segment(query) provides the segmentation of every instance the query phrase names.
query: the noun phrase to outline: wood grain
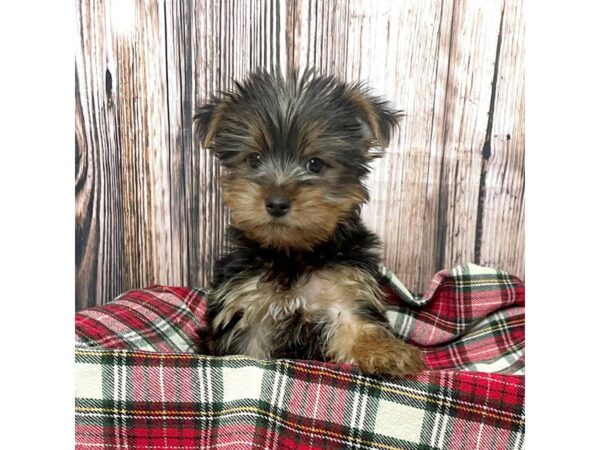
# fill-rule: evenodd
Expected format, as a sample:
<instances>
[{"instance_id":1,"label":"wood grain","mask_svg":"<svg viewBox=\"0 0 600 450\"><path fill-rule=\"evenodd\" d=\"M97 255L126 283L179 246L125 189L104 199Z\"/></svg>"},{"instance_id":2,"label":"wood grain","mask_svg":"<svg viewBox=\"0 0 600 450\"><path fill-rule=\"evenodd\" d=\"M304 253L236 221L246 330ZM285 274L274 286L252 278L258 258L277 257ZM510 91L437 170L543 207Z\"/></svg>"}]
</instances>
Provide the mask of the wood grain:
<instances>
[{"instance_id":1,"label":"wood grain","mask_svg":"<svg viewBox=\"0 0 600 450\"><path fill-rule=\"evenodd\" d=\"M222 251L229 216L222 204L218 188L219 170L213 158L193 139L191 119L196 106L256 68L314 68L350 81L366 80L375 91L407 113L384 158L376 162L368 183L373 199L363 212L364 221L384 239L383 261L413 290L423 290L435 271L465 261L492 265L523 276L523 16L521 0L392 1L340 0L166 0L78 0L77 4L78 29L76 51L76 309L105 303L124 290L155 283L201 286L209 284L213 261Z\"/></svg>"},{"instance_id":2,"label":"wood grain","mask_svg":"<svg viewBox=\"0 0 600 450\"><path fill-rule=\"evenodd\" d=\"M76 46L76 68L75 79L76 93L75 113L76 180L75 187L76 227L76 309L107 302L117 293L129 287L125 269L125 240L123 228L123 198L121 188L123 179L116 98L112 87L113 74L110 29L105 28L107 20L103 3L93 0L78 2L76 11L79 18L78 42Z\"/></svg>"},{"instance_id":3,"label":"wood grain","mask_svg":"<svg viewBox=\"0 0 600 450\"><path fill-rule=\"evenodd\" d=\"M452 13L450 51L443 109L439 110L443 117L442 134L443 138L440 190L440 201L437 224L437 241L439 248L436 267L451 267L466 261L475 261L475 251L477 216L479 200L482 154L485 143L495 70L498 39L502 14L502 2L479 0L454 1Z\"/></svg>"},{"instance_id":4,"label":"wood grain","mask_svg":"<svg viewBox=\"0 0 600 450\"><path fill-rule=\"evenodd\" d=\"M482 169L481 234L477 259L482 264L496 267L524 277L524 152L525 144L524 57L524 22L522 1L518 0L506 0L499 46L498 71L489 136L490 147L488 156Z\"/></svg>"}]
</instances>

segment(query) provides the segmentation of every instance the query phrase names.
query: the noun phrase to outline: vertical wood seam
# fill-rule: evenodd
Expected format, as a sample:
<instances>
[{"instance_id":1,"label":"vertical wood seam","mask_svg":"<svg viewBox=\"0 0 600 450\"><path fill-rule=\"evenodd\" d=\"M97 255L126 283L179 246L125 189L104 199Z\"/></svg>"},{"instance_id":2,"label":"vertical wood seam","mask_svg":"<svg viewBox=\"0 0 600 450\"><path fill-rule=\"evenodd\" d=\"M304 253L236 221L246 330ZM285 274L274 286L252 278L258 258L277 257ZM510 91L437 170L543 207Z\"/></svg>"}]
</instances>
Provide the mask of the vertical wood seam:
<instances>
[{"instance_id":1,"label":"vertical wood seam","mask_svg":"<svg viewBox=\"0 0 600 450\"><path fill-rule=\"evenodd\" d=\"M193 174L193 130L191 122L191 118L193 115L195 91L191 88L194 80L194 75L192 65L193 58L192 55L192 41L193 31L192 26L193 22L193 15L189 13L183 26L187 26L187 37L190 43L184 48L184 53L187 65L183 77L186 82L181 84L185 87L183 97L188 99L188 103L186 108L185 99L181 107L182 109L182 119L185 127L183 135L182 148L184 155L189 151L189 159ZM183 190L185 214L186 246L187 246L185 263L186 271L181 274L189 285L195 278L192 272L192 253L190 247L192 228L191 226L192 220L191 214L193 210L188 204L187 200L191 193L188 193L188 182L186 174L186 169L182 167L182 174L183 180L182 184ZM193 0L187 0L187 11L194 11ZM184 9L182 12L182 23L184 19ZM185 158L183 164L187 164Z\"/></svg>"},{"instance_id":2,"label":"vertical wood seam","mask_svg":"<svg viewBox=\"0 0 600 450\"><path fill-rule=\"evenodd\" d=\"M438 73L440 60L439 59L442 35L442 31L444 14L444 2L442 1L440 5L440 22L437 35L436 62L435 73ZM429 156L431 159L431 150L434 144L434 139L433 139L435 127L434 124L436 109L436 104L435 99L437 94L438 86L436 82L435 84L433 95L434 102L433 100L431 119L431 129L429 135ZM430 172L430 163L428 166L426 173L426 180L429 180ZM422 217L423 223L426 219L426 214L427 212L424 208ZM441 158L441 166L440 168L442 174L443 172L443 158Z\"/></svg>"},{"instance_id":3,"label":"vertical wood seam","mask_svg":"<svg viewBox=\"0 0 600 450\"><path fill-rule=\"evenodd\" d=\"M435 271L443 267L445 258L445 242L447 227L447 209L448 205L447 190L447 186L444 186L445 168L446 141L448 134L448 127L446 117L448 106L448 92L450 80L450 68L452 61L452 52L455 41L455 15L456 3L454 0L452 4L450 28L450 38L448 48L448 61L446 71L446 81L444 91L443 114L443 121L442 146L440 154L440 159L439 200L437 212L436 225L437 228L436 233L435 246L437 250L435 262ZM440 30L443 23L440 20Z\"/></svg>"},{"instance_id":4,"label":"vertical wood seam","mask_svg":"<svg viewBox=\"0 0 600 450\"><path fill-rule=\"evenodd\" d=\"M481 168L479 188L475 235L474 250L474 262L478 265L481 261L481 250L483 230L484 207L486 192L486 182L488 166L488 162L491 155L491 144L494 110L496 99L496 91L498 78L504 16L506 3L503 2L500 18L500 23L499 27L493 78L490 96L490 102L485 140L482 150Z\"/></svg>"},{"instance_id":5,"label":"vertical wood seam","mask_svg":"<svg viewBox=\"0 0 600 450\"><path fill-rule=\"evenodd\" d=\"M167 145L167 167L169 171L172 166L171 161L172 152L171 143L171 123L170 102L169 87L170 83L169 76L169 51L168 46L169 41L167 21L169 20L169 15L167 15L167 2L163 2L164 28L164 47L165 65L164 69L165 77L165 92L166 96L165 101L166 105L167 125L167 137L166 141ZM168 177L169 203L168 207L171 211L169 223L169 243L171 258L169 262L174 275L173 259L176 254L174 250L173 227L173 221L177 212L173 211L172 186L172 175L170 172Z\"/></svg>"}]
</instances>

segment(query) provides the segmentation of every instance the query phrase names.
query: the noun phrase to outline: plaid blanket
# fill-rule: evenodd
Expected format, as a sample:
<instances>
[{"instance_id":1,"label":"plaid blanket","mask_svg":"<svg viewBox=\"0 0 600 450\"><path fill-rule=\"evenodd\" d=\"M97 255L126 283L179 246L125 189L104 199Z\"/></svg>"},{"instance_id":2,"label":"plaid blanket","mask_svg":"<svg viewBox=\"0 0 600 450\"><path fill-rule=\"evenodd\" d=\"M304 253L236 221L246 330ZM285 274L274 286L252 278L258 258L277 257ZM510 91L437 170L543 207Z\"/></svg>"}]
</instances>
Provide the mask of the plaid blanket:
<instances>
[{"instance_id":1,"label":"plaid blanket","mask_svg":"<svg viewBox=\"0 0 600 450\"><path fill-rule=\"evenodd\" d=\"M76 449L120 448L141 449L255 448L304 449L372 448L379 449L522 449L524 432L524 284L517 278L502 272L467 264L434 275L429 289L421 298L412 294L390 272L385 272L389 320L400 334L423 349L428 369L415 377L398 380L367 376L354 366L295 360L263 361L241 356L211 357L202 355L205 323L206 292L200 289L158 286L127 292L105 306L84 310L76 315Z\"/></svg>"}]
</instances>

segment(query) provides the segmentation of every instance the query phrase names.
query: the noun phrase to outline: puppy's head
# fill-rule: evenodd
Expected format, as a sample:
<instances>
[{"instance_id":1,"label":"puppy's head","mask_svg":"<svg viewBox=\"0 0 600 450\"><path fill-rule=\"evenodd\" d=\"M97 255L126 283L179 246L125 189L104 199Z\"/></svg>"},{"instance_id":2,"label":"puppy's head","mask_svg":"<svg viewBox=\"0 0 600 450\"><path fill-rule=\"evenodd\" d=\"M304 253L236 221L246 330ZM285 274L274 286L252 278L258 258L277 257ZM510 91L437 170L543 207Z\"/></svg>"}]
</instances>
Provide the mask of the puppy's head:
<instances>
[{"instance_id":1,"label":"puppy's head","mask_svg":"<svg viewBox=\"0 0 600 450\"><path fill-rule=\"evenodd\" d=\"M298 249L309 250L330 237L337 226L369 199L363 181L369 170L368 162L378 154L373 150L386 146L399 115L386 102L370 95L362 85L348 85L330 77L319 76L309 70L301 76L294 74L285 79L279 74L254 73L230 91L202 106L194 118L201 143L218 157L226 171L222 180L223 200L231 210L233 223L248 237L264 246L285 250Z\"/></svg>"}]
</instances>

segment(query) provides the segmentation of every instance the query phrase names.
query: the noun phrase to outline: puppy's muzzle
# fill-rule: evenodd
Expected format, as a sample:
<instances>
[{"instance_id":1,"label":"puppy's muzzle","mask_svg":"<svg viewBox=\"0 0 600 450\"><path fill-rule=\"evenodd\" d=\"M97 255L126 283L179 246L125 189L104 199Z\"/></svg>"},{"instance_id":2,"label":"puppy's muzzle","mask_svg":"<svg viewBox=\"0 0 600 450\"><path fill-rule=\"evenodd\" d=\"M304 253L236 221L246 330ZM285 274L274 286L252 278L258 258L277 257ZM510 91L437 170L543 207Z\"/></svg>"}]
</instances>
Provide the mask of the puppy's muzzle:
<instances>
[{"instance_id":1,"label":"puppy's muzzle","mask_svg":"<svg viewBox=\"0 0 600 450\"><path fill-rule=\"evenodd\" d=\"M266 209L271 216L276 217L281 217L287 214L291 207L291 203L288 198L281 195L272 195L265 200L265 205Z\"/></svg>"}]
</instances>

